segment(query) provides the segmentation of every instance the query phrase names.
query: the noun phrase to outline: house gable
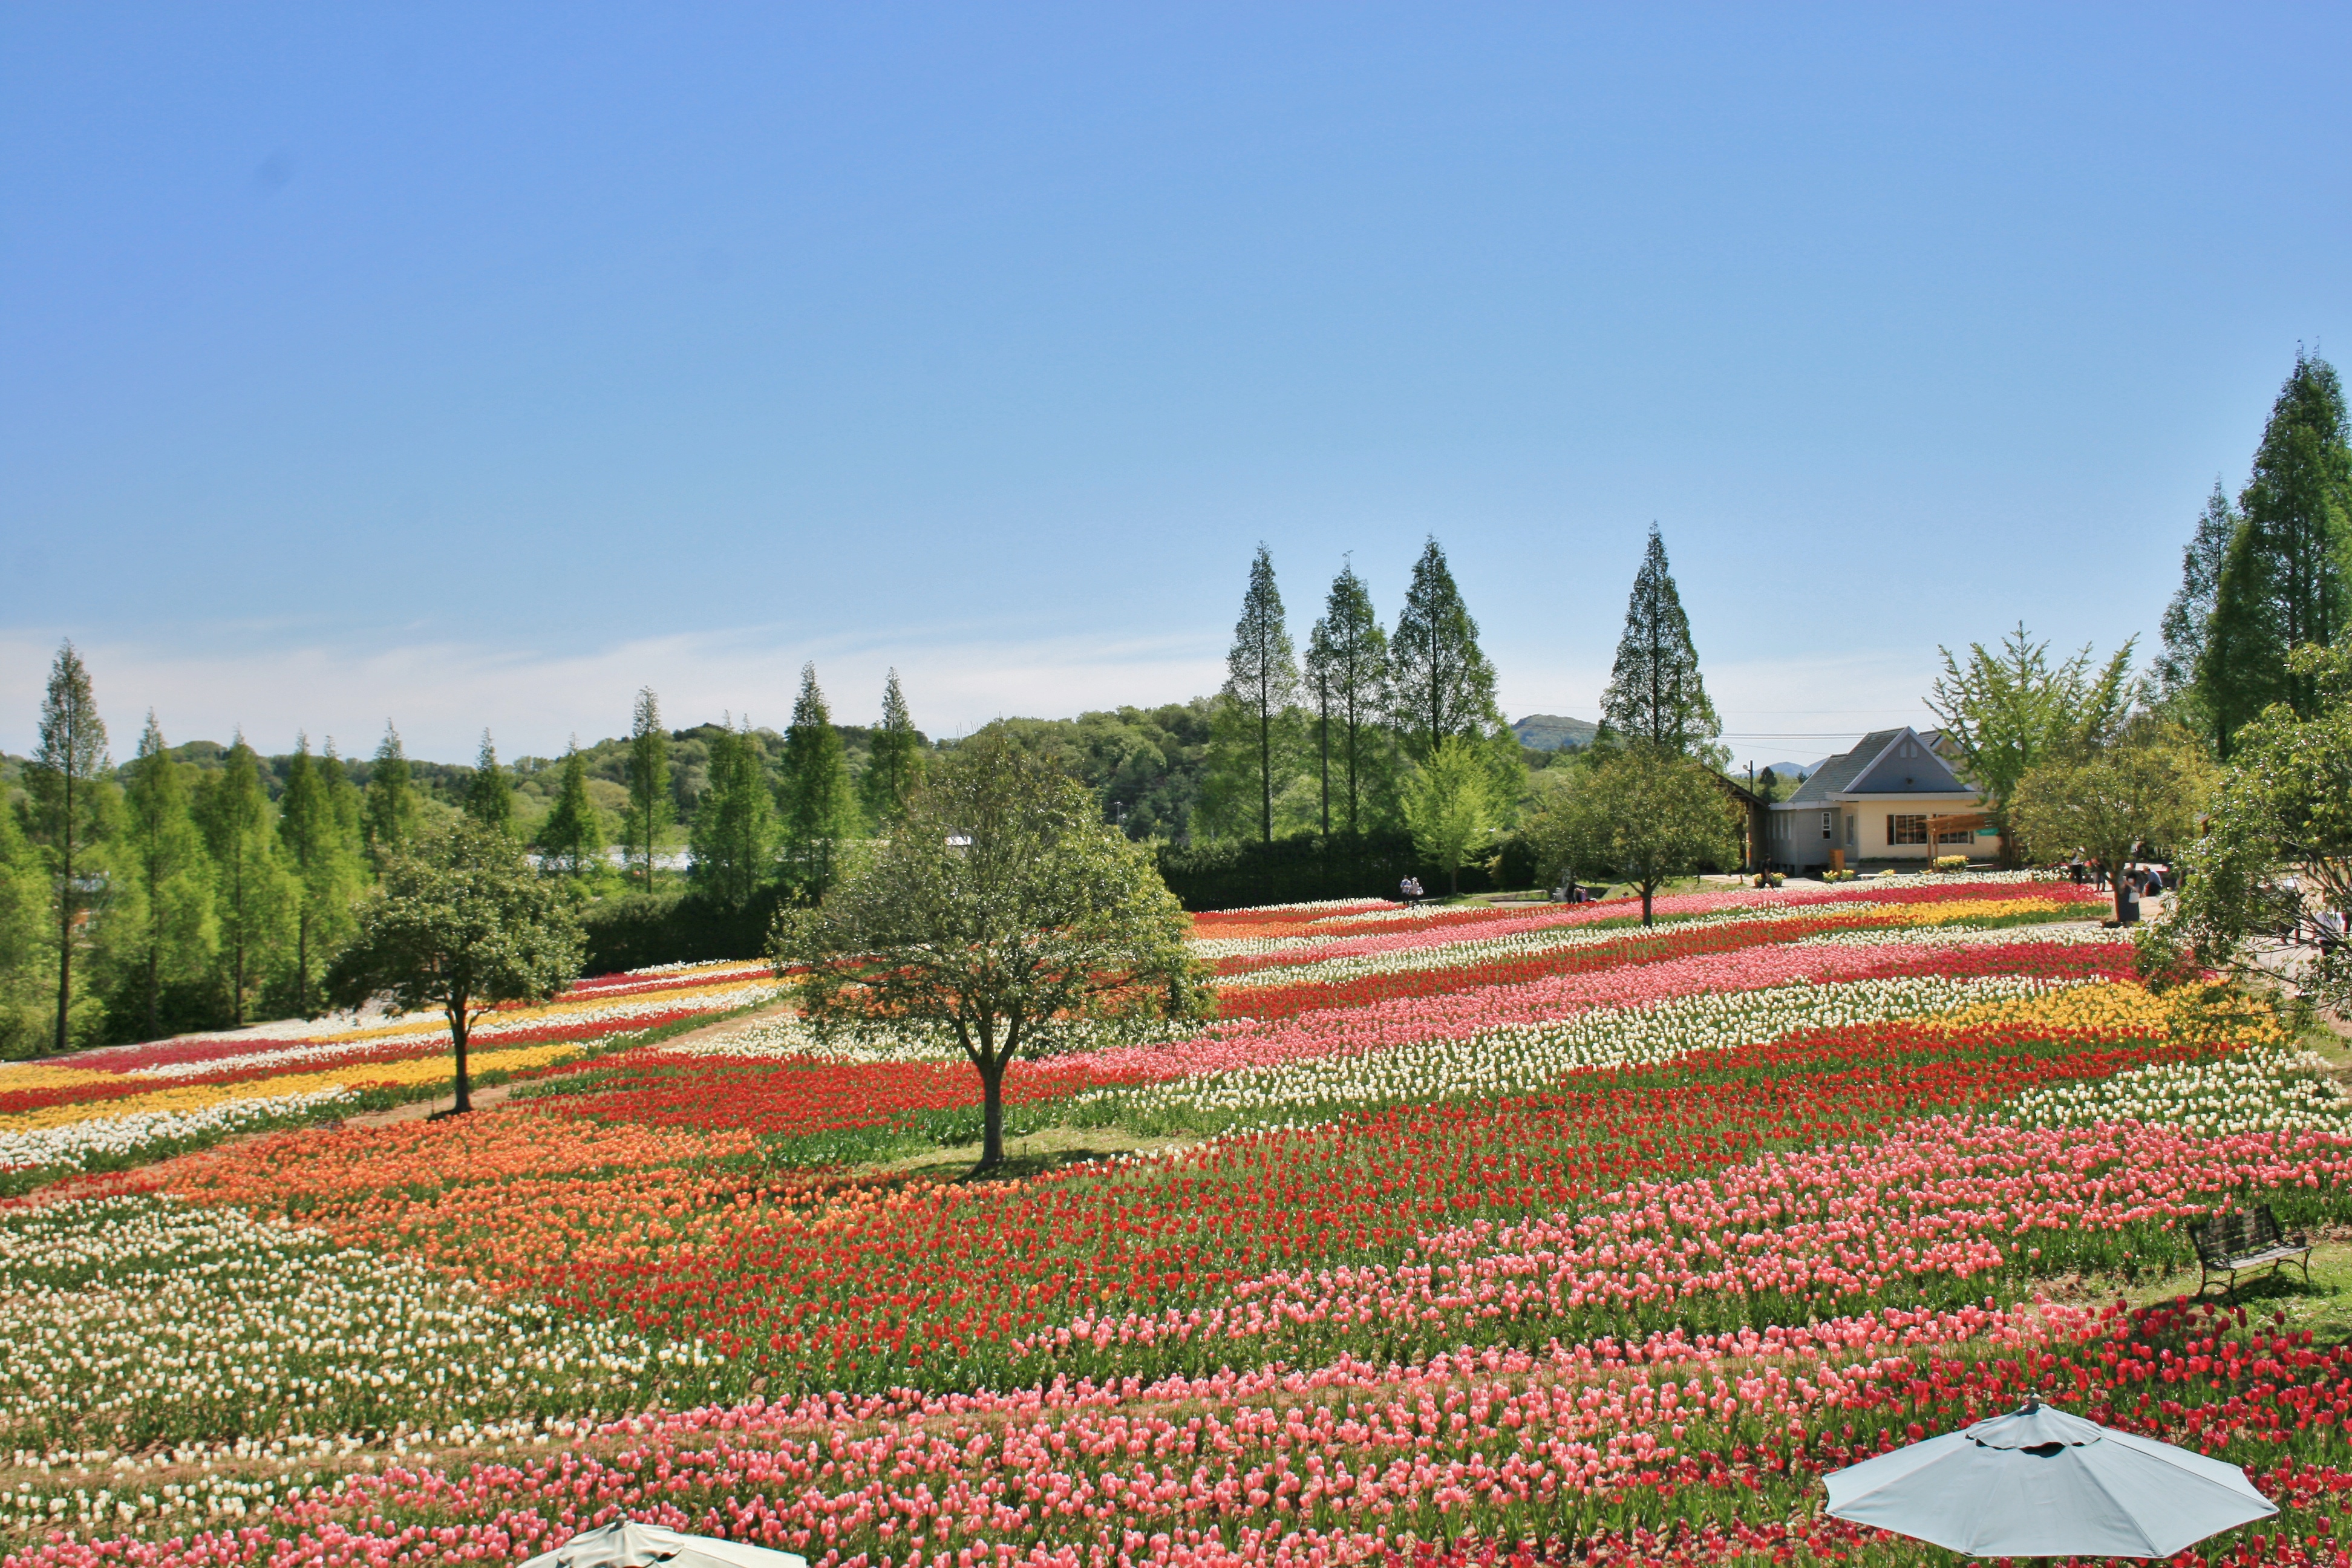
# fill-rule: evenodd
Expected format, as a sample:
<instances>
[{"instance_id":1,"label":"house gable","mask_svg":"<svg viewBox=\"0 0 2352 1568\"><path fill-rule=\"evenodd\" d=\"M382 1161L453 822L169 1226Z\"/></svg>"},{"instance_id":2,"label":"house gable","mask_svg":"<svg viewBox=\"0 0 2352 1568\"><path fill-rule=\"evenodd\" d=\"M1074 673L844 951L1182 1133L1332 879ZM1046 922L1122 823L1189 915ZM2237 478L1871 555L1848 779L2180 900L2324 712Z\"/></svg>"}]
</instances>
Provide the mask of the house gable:
<instances>
[{"instance_id":1,"label":"house gable","mask_svg":"<svg viewBox=\"0 0 2352 1568\"><path fill-rule=\"evenodd\" d=\"M1846 793L1857 795L1973 794L1954 774L1944 759L1917 733L1906 729L1899 733L1846 789Z\"/></svg>"}]
</instances>

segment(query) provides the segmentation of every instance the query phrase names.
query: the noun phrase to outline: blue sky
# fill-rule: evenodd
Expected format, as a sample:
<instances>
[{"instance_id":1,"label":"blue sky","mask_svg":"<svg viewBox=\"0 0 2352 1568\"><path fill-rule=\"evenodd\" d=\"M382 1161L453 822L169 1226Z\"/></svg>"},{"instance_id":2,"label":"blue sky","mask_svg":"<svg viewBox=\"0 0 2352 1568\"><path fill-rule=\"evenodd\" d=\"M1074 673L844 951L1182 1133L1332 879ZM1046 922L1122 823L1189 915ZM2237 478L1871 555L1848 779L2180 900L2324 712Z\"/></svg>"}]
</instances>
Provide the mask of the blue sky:
<instances>
[{"instance_id":1,"label":"blue sky","mask_svg":"<svg viewBox=\"0 0 2352 1568\"><path fill-rule=\"evenodd\" d=\"M2351 12L2337 8L614 6L83 6L0 9L0 748L26 749L47 659L65 635L85 647L121 752L152 703L173 738L327 734L364 751L390 715L419 754L465 757L486 723L509 754L619 731L643 682L679 723L729 710L781 726L803 661L814 658L842 719L869 719L894 664L926 729L1184 697L1214 687L1254 545L1269 544L1300 635L1348 552L1391 619L1423 535L1443 541L1498 666L1508 711L1594 712L1647 525L1661 524L1738 756L1765 761L1837 749L1820 736L1915 719L1937 649L2026 623L2066 645L2152 636L2193 518L2217 474L2234 489L2298 342L2352 353Z\"/></svg>"}]
</instances>

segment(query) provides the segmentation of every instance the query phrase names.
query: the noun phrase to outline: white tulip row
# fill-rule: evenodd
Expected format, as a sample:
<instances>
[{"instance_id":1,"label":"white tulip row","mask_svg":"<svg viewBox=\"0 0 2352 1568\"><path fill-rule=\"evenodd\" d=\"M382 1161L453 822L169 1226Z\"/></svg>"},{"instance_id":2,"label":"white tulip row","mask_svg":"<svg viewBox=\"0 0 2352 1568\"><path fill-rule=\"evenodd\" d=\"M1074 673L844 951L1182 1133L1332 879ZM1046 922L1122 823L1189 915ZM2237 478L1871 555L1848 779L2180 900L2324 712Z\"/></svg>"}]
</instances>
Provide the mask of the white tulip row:
<instances>
[{"instance_id":1,"label":"white tulip row","mask_svg":"<svg viewBox=\"0 0 2352 1568\"><path fill-rule=\"evenodd\" d=\"M1995 928L1966 928L1954 925L1890 928L1832 932L1795 939L1789 945L1801 947L1881 947L1892 945L1935 947L1978 944L2053 943L2057 944L2124 944L2128 939L2095 922L2057 916L2037 924Z\"/></svg>"},{"instance_id":2,"label":"white tulip row","mask_svg":"<svg viewBox=\"0 0 2352 1568\"><path fill-rule=\"evenodd\" d=\"M80 1170L103 1158L125 1159L187 1141L255 1130L284 1121L302 1120L320 1110L354 1098L351 1089L338 1087L307 1092L227 1101L200 1110L134 1112L118 1117L100 1117L56 1127L0 1133L0 1169L26 1167Z\"/></svg>"},{"instance_id":3,"label":"white tulip row","mask_svg":"<svg viewBox=\"0 0 2352 1568\"><path fill-rule=\"evenodd\" d=\"M2304 1130L2352 1131L2352 1100L2327 1077L2327 1064L2315 1054L2280 1046L2255 1046L2213 1061L2148 1066L2105 1079L2044 1089L2021 1095L2000 1112L2001 1119L2028 1126L2062 1126L2131 1121L2181 1126L2202 1136Z\"/></svg>"},{"instance_id":4,"label":"white tulip row","mask_svg":"<svg viewBox=\"0 0 2352 1568\"><path fill-rule=\"evenodd\" d=\"M717 1358L697 1342L656 1347L622 1327L566 1319L530 1300L499 1301L409 1259L339 1247L319 1232L152 1196L69 1201L0 1215L0 1342L10 1348L0 1372L0 1441L47 1448L131 1447L237 1433L345 1447L416 1422L529 1423L604 1403L641 1404Z\"/></svg>"},{"instance_id":5,"label":"white tulip row","mask_svg":"<svg viewBox=\"0 0 2352 1568\"><path fill-rule=\"evenodd\" d=\"M1685 996L1628 1008L1596 1008L1559 1020L1507 1026L1463 1037L1425 1040L1361 1054L1328 1056L1076 1096L1072 1104L1083 1120L1146 1118L1174 1113L1237 1129L1316 1121L1337 1110L1374 1102L1412 1102L1459 1096L1498 1096L1532 1091L1577 1068L1663 1062L1698 1052L1760 1043L1794 1031L1912 1017L2060 988L2049 982L2018 975L1964 980L1917 977L1791 985L1753 991Z\"/></svg>"}]
</instances>

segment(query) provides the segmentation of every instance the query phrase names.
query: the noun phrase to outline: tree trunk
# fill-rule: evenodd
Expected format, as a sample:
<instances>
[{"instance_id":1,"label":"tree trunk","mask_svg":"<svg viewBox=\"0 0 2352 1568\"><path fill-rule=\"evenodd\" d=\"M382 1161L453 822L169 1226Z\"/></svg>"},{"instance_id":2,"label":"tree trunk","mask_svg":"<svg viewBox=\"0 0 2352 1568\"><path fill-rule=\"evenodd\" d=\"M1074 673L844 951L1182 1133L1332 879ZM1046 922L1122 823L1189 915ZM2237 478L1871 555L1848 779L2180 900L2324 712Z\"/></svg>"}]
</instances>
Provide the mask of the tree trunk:
<instances>
[{"instance_id":1,"label":"tree trunk","mask_svg":"<svg viewBox=\"0 0 2352 1568\"><path fill-rule=\"evenodd\" d=\"M999 1167L1004 1163L1003 1088L1005 1061L992 1058L979 1066L983 1095L983 1126L982 1152L975 1172L984 1172Z\"/></svg>"},{"instance_id":2,"label":"tree trunk","mask_svg":"<svg viewBox=\"0 0 2352 1568\"><path fill-rule=\"evenodd\" d=\"M1653 913L1653 902L1655 884L1645 880L1640 887L1643 907L1643 924L1646 929L1654 925Z\"/></svg>"},{"instance_id":3,"label":"tree trunk","mask_svg":"<svg viewBox=\"0 0 2352 1568\"><path fill-rule=\"evenodd\" d=\"M455 1058L455 1086L453 1115L470 1112L470 1087L467 1062L467 1010L461 998L457 1004L445 1009L451 1025Z\"/></svg>"}]
</instances>

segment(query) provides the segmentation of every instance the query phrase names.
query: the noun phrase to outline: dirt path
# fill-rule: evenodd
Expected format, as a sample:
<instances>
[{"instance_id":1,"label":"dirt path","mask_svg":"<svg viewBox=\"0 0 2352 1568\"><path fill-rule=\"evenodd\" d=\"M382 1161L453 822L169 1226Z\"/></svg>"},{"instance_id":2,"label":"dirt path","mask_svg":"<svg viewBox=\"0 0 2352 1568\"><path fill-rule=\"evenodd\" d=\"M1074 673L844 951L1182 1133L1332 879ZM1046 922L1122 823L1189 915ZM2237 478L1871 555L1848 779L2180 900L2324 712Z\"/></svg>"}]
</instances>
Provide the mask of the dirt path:
<instances>
[{"instance_id":1,"label":"dirt path","mask_svg":"<svg viewBox=\"0 0 2352 1568\"><path fill-rule=\"evenodd\" d=\"M662 1048L726 1037L789 1010L788 1002L779 1002L667 1038L658 1043ZM423 1121L435 1114L454 1110L454 1093L409 1102L386 1110L353 1115L343 1120L346 1127L377 1127ZM511 1081L473 1089L469 1100L477 1110L506 1102L521 1083Z\"/></svg>"}]
</instances>

